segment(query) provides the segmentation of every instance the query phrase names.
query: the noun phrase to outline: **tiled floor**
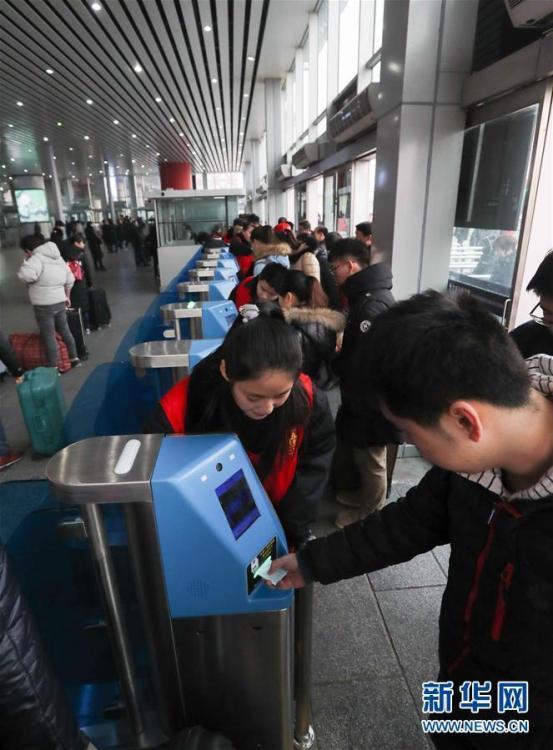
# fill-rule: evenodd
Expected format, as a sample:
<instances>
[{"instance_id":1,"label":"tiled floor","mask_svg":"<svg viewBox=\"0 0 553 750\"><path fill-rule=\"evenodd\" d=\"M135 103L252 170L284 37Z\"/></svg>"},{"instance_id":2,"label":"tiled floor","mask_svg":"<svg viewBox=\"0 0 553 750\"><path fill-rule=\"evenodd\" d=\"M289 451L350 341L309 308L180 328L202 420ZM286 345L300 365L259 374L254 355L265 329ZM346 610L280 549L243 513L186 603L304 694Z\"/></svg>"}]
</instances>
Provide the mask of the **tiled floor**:
<instances>
[{"instance_id":1,"label":"tiled floor","mask_svg":"<svg viewBox=\"0 0 553 750\"><path fill-rule=\"evenodd\" d=\"M420 728L420 702L421 682L437 675L437 627L440 602L447 575L448 549L441 548L403 564L331 586L315 585L313 664L313 711L318 750L420 750L430 747ZM113 314L112 327L89 335L90 359L80 368L64 375L61 381L68 406L92 369L102 362L110 361L123 335L135 319L144 312L157 292L151 269L135 269L130 250L106 258L107 273L97 273L96 283L106 289ZM15 276L22 258L19 249L0 249L0 299L2 328L6 333L35 330L34 318L23 286ZM0 386L1 416L13 448L27 449L24 460L0 474L0 481L42 477L46 460L34 461L31 457L12 378ZM391 501L400 496L423 475L427 467L418 458L399 458L396 466ZM316 531L318 535L333 532L332 520L339 508L329 497L323 503ZM331 393L331 402L336 406L336 395Z\"/></svg>"}]
</instances>

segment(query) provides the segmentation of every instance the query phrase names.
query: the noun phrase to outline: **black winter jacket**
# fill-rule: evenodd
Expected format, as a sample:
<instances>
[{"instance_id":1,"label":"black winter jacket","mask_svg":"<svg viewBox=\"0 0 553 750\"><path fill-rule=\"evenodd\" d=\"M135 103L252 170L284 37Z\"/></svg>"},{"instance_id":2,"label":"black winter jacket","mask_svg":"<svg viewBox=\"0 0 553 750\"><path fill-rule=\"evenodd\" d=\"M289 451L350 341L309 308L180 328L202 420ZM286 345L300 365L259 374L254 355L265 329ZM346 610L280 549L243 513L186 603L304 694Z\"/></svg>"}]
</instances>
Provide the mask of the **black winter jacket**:
<instances>
[{"instance_id":1,"label":"black winter jacket","mask_svg":"<svg viewBox=\"0 0 553 750\"><path fill-rule=\"evenodd\" d=\"M10 750L83 750L84 744L65 698L43 650L39 636L7 557L5 549L0 544L0 747Z\"/></svg>"},{"instance_id":2,"label":"black winter jacket","mask_svg":"<svg viewBox=\"0 0 553 750\"><path fill-rule=\"evenodd\" d=\"M510 334L517 345L523 357L526 358L538 354L544 354L553 355L553 329L543 325L534 321L529 321L512 330Z\"/></svg>"},{"instance_id":3,"label":"black winter jacket","mask_svg":"<svg viewBox=\"0 0 553 750\"><path fill-rule=\"evenodd\" d=\"M303 356L302 371L314 379L317 384L324 388L329 382L329 373L331 364L336 355L337 335L343 331L345 326L345 319L344 315L334 310L323 308L294 307L283 312L285 319L297 332L301 343Z\"/></svg>"},{"instance_id":4,"label":"black winter jacket","mask_svg":"<svg viewBox=\"0 0 553 750\"><path fill-rule=\"evenodd\" d=\"M343 287L348 303L348 316L341 351L333 367L340 380L341 398L342 402L336 420L336 433L358 448L399 442L397 431L381 413L375 396L359 375L364 369L358 367L357 362L366 344L366 334L375 318L382 312L392 306L395 301L391 292L392 284L392 272L387 263L378 263L369 266L348 278Z\"/></svg>"},{"instance_id":5,"label":"black winter jacket","mask_svg":"<svg viewBox=\"0 0 553 750\"><path fill-rule=\"evenodd\" d=\"M314 579L326 583L348 578L406 561L448 541L451 545L448 579L441 606L439 651L441 679L464 680L528 680L530 693L530 725L553 725L553 492L542 499L514 499L508 503L486 488L460 475L433 467L420 483L399 500L342 531L309 543L300 554L301 567Z\"/></svg>"}]
</instances>

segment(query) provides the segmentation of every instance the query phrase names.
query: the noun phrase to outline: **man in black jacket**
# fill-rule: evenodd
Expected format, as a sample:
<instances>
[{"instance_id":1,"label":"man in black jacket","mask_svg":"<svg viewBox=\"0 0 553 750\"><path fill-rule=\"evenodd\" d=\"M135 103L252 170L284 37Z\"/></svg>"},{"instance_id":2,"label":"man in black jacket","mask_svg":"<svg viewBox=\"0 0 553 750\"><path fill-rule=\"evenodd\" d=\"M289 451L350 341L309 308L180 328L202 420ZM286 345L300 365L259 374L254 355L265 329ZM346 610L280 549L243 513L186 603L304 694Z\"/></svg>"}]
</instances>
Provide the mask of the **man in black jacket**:
<instances>
[{"instance_id":1,"label":"man in black jacket","mask_svg":"<svg viewBox=\"0 0 553 750\"><path fill-rule=\"evenodd\" d=\"M385 501L387 487L386 444L397 441L396 431L384 417L370 390L357 376L356 359L374 319L395 303L392 293L392 273L388 264L382 262L371 264L371 248L356 239L343 239L336 243L329 256L329 262L338 284L347 299L348 315L340 354L334 364L334 370L340 379L341 403L336 420L337 447L334 456L331 477L338 502L350 508L338 514L335 523L340 529L375 510Z\"/></svg>"},{"instance_id":2,"label":"man in black jacket","mask_svg":"<svg viewBox=\"0 0 553 750\"><path fill-rule=\"evenodd\" d=\"M368 334L366 354L360 361L366 378L378 395L389 418L435 467L405 497L344 530L309 543L299 557L293 554L275 561L272 567L289 571L279 587L299 587L312 579L328 583L404 562L441 544L451 543L449 571L440 614L440 683L451 693L452 705L435 709L444 719L475 719L473 713L462 704L463 686L478 684L489 699L476 718L493 720L528 719L530 734L447 734L432 735L437 748L542 750L553 747L553 357L538 355L525 363L501 325L469 296L454 301L432 291L403 301L379 317ZM519 685L518 698L505 706L505 683Z\"/></svg>"},{"instance_id":3,"label":"man in black jacket","mask_svg":"<svg viewBox=\"0 0 553 750\"><path fill-rule=\"evenodd\" d=\"M538 302L531 312L533 320L523 324L511 331L511 335L522 354L526 358L536 354L543 353L553 356L553 249L544 258L527 287L527 291L533 291L538 297Z\"/></svg>"}]
</instances>

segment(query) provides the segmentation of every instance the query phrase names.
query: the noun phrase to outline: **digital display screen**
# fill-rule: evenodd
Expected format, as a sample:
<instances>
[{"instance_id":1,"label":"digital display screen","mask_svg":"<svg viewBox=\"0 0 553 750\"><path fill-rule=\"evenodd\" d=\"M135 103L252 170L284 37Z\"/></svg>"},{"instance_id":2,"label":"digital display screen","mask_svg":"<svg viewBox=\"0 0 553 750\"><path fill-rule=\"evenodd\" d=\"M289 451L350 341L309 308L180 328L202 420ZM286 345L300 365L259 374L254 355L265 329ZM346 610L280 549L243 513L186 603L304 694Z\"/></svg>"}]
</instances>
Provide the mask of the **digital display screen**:
<instances>
[{"instance_id":1,"label":"digital display screen","mask_svg":"<svg viewBox=\"0 0 553 750\"><path fill-rule=\"evenodd\" d=\"M242 470L239 470L215 490L235 539L238 540L260 515Z\"/></svg>"},{"instance_id":2,"label":"digital display screen","mask_svg":"<svg viewBox=\"0 0 553 750\"><path fill-rule=\"evenodd\" d=\"M49 215L45 190L35 189L23 189L21 190L15 190L15 197L18 211L21 222L45 222L49 221Z\"/></svg>"},{"instance_id":3,"label":"digital display screen","mask_svg":"<svg viewBox=\"0 0 553 750\"><path fill-rule=\"evenodd\" d=\"M230 313L232 314L227 314L225 317L226 322L229 327L230 328L234 322L237 316L236 313Z\"/></svg>"}]
</instances>

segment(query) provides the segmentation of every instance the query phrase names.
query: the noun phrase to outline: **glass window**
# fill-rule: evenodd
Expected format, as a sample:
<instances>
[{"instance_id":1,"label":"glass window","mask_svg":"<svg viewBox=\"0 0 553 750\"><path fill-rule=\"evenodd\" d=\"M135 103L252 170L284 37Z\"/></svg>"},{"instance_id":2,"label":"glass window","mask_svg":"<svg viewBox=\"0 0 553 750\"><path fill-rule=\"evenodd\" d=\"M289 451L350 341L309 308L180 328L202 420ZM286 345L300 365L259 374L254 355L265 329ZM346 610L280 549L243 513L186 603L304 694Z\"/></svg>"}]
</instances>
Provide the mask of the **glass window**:
<instances>
[{"instance_id":1,"label":"glass window","mask_svg":"<svg viewBox=\"0 0 553 750\"><path fill-rule=\"evenodd\" d=\"M489 292L506 298L510 297L516 263L522 219L528 185L529 170L537 116L538 104L487 122L467 130L464 139L455 222L450 259L450 280Z\"/></svg>"},{"instance_id":2,"label":"glass window","mask_svg":"<svg viewBox=\"0 0 553 750\"><path fill-rule=\"evenodd\" d=\"M296 187L295 195L296 199L296 229L299 222L307 218L306 193L306 187L305 183Z\"/></svg>"},{"instance_id":3,"label":"glass window","mask_svg":"<svg viewBox=\"0 0 553 750\"><path fill-rule=\"evenodd\" d=\"M327 118L325 115L318 123L316 127L316 134L317 138L318 138L326 133L327 129Z\"/></svg>"},{"instance_id":4,"label":"glass window","mask_svg":"<svg viewBox=\"0 0 553 750\"><path fill-rule=\"evenodd\" d=\"M226 173L206 173L207 183L207 189L217 189L236 188L243 189L244 185L244 176L242 172L230 172Z\"/></svg>"},{"instance_id":5,"label":"glass window","mask_svg":"<svg viewBox=\"0 0 553 750\"><path fill-rule=\"evenodd\" d=\"M307 218L310 222L313 228L322 223L323 215L323 204L324 182L323 176L320 176L307 182Z\"/></svg>"},{"instance_id":6,"label":"glass window","mask_svg":"<svg viewBox=\"0 0 553 750\"><path fill-rule=\"evenodd\" d=\"M359 0L340 0L339 43L339 55L338 88L340 92L357 74L358 70L359 28Z\"/></svg>"},{"instance_id":7,"label":"glass window","mask_svg":"<svg viewBox=\"0 0 553 750\"><path fill-rule=\"evenodd\" d=\"M328 229L330 231L335 231L335 174L324 175L324 193L323 214L324 224Z\"/></svg>"},{"instance_id":8,"label":"glass window","mask_svg":"<svg viewBox=\"0 0 553 750\"><path fill-rule=\"evenodd\" d=\"M355 161L353 167L353 180L354 184L353 197L353 214L352 227L364 221L372 221L373 214L376 156L373 154L369 156Z\"/></svg>"},{"instance_id":9,"label":"glass window","mask_svg":"<svg viewBox=\"0 0 553 750\"><path fill-rule=\"evenodd\" d=\"M324 0L320 7L318 14L318 70L317 93L317 115L324 111L327 105L327 75L328 53L328 0Z\"/></svg>"},{"instance_id":10,"label":"glass window","mask_svg":"<svg viewBox=\"0 0 553 750\"><path fill-rule=\"evenodd\" d=\"M309 79L309 46L307 41L303 49L303 110L302 127L301 132L304 132L309 126Z\"/></svg>"},{"instance_id":11,"label":"glass window","mask_svg":"<svg viewBox=\"0 0 553 750\"><path fill-rule=\"evenodd\" d=\"M381 62L377 62L371 69L371 81L372 83L376 83L380 82L381 70Z\"/></svg>"},{"instance_id":12,"label":"glass window","mask_svg":"<svg viewBox=\"0 0 553 750\"><path fill-rule=\"evenodd\" d=\"M285 215L288 220L294 221L295 207L295 191L293 187L286 190L285 195Z\"/></svg>"},{"instance_id":13,"label":"glass window","mask_svg":"<svg viewBox=\"0 0 553 750\"><path fill-rule=\"evenodd\" d=\"M337 207L336 230L344 237L350 236L351 202L351 183L352 171L350 167L337 173Z\"/></svg>"},{"instance_id":14,"label":"glass window","mask_svg":"<svg viewBox=\"0 0 553 750\"><path fill-rule=\"evenodd\" d=\"M375 0L375 22L374 27L373 54L377 52L382 47L383 31L384 7L385 0Z\"/></svg>"}]
</instances>

